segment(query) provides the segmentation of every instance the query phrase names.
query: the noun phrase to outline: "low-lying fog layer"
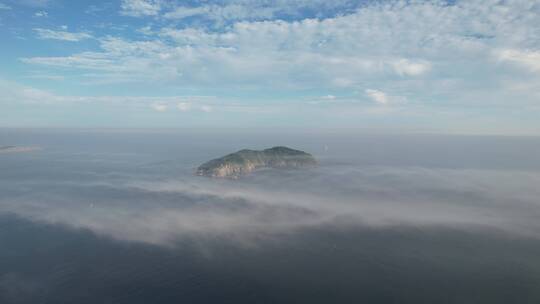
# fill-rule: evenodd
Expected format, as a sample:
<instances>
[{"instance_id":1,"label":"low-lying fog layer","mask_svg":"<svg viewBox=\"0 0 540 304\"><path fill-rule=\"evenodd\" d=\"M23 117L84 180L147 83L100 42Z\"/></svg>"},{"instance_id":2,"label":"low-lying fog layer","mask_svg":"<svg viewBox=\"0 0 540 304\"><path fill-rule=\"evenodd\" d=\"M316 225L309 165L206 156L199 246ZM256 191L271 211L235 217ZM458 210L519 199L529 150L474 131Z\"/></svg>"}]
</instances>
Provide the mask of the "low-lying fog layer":
<instances>
[{"instance_id":1,"label":"low-lying fog layer","mask_svg":"<svg viewBox=\"0 0 540 304\"><path fill-rule=\"evenodd\" d=\"M116 239L171 246L182 236L221 237L241 242L310 227L335 225L381 227L403 226L424 227L447 227L467 230L484 229L530 238L540 237L540 181L539 158L540 141L535 138L502 138L495 137L352 135L345 137L308 135L293 137L243 135L235 136L186 135L181 133L145 134L95 132L77 133L10 133L5 131L0 138L7 144L41 145L43 150L25 154L0 155L0 214L15 214L24 219L85 229ZM306 150L319 158L321 165L315 169L294 171L264 170L238 180L222 180L193 176L193 169L200 163L223 154L245 148L269 147L280 144Z\"/></svg>"}]
</instances>

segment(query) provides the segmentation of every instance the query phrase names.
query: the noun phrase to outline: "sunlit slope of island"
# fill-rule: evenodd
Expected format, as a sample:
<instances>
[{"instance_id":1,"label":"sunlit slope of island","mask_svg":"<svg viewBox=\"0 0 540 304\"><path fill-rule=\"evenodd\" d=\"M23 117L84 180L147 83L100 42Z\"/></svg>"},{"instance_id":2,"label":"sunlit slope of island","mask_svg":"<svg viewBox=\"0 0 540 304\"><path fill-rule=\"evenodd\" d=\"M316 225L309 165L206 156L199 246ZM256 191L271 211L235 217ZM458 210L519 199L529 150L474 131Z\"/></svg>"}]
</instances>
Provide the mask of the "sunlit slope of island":
<instances>
[{"instance_id":1,"label":"sunlit slope of island","mask_svg":"<svg viewBox=\"0 0 540 304\"><path fill-rule=\"evenodd\" d=\"M228 178L237 178L261 168L279 168L292 169L307 168L316 166L317 162L311 154L301 151L282 146L278 146L260 151L245 149L207 162L198 167L197 171L197 175L213 177Z\"/></svg>"}]
</instances>

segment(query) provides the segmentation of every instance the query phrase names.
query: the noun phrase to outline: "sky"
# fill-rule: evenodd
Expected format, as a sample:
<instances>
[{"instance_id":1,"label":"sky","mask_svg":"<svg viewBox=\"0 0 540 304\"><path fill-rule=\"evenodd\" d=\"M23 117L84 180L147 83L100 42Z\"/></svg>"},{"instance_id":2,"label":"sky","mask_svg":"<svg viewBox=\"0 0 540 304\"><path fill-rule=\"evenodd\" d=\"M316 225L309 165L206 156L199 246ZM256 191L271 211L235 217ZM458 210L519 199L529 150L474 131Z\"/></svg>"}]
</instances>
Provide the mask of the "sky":
<instances>
[{"instance_id":1,"label":"sky","mask_svg":"<svg viewBox=\"0 0 540 304\"><path fill-rule=\"evenodd\" d=\"M540 135L540 0L477 1L271 0L200 0L180 1L146 0L91 1L43 0L0 0L0 127L211 128L231 128L338 129L475 134Z\"/></svg>"}]
</instances>

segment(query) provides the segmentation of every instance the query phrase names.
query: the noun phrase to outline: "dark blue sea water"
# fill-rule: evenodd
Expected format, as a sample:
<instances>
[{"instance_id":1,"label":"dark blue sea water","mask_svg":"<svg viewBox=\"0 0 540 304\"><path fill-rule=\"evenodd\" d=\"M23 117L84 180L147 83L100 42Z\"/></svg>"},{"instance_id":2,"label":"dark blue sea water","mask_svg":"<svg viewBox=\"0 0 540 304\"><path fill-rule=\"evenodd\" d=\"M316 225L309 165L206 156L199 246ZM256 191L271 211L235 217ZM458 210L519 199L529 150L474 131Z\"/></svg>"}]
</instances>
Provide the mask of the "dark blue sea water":
<instances>
[{"instance_id":1,"label":"dark blue sea water","mask_svg":"<svg viewBox=\"0 0 540 304\"><path fill-rule=\"evenodd\" d=\"M540 137L525 137L389 134L244 131L116 130L27 130L4 129L0 131L0 145L33 146L41 149L25 153L0 153L0 303L421 303L540 303ZM238 180L217 180L194 176L192 171L202 162L245 148L260 149L282 144L309 152L321 161L318 168L302 171L264 170Z\"/></svg>"}]
</instances>

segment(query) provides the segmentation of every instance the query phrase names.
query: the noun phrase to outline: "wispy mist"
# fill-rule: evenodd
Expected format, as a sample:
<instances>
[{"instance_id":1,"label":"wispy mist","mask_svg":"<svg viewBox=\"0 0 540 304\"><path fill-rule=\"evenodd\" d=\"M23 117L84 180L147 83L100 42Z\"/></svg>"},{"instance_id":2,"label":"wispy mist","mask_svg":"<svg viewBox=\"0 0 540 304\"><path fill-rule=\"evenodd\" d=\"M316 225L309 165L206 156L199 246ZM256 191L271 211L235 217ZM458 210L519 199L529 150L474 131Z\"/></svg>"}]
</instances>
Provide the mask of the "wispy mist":
<instances>
[{"instance_id":1,"label":"wispy mist","mask_svg":"<svg viewBox=\"0 0 540 304\"><path fill-rule=\"evenodd\" d=\"M290 171L276 170L263 170L239 180L224 180L199 177L192 174L193 166L166 158L131 162L129 154L97 152L66 156L64 152L45 152L32 158L13 159L20 162L20 172L3 173L4 177L1 186L0 213L11 213L36 221L61 224L68 227L88 229L98 234L116 239L166 245L172 244L181 237L217 236L239 241L324 225L354 225L376 227L414 226L419 227L441 226L462 229L490 229L527 237L537 237L540 227L535 219L540 215L539 196L540 173L534 170L445 168L436 166L364 164L360 161L344 162L334 155L321 155L321 166L315 169Z\"/></svg>"}]
</instances>

